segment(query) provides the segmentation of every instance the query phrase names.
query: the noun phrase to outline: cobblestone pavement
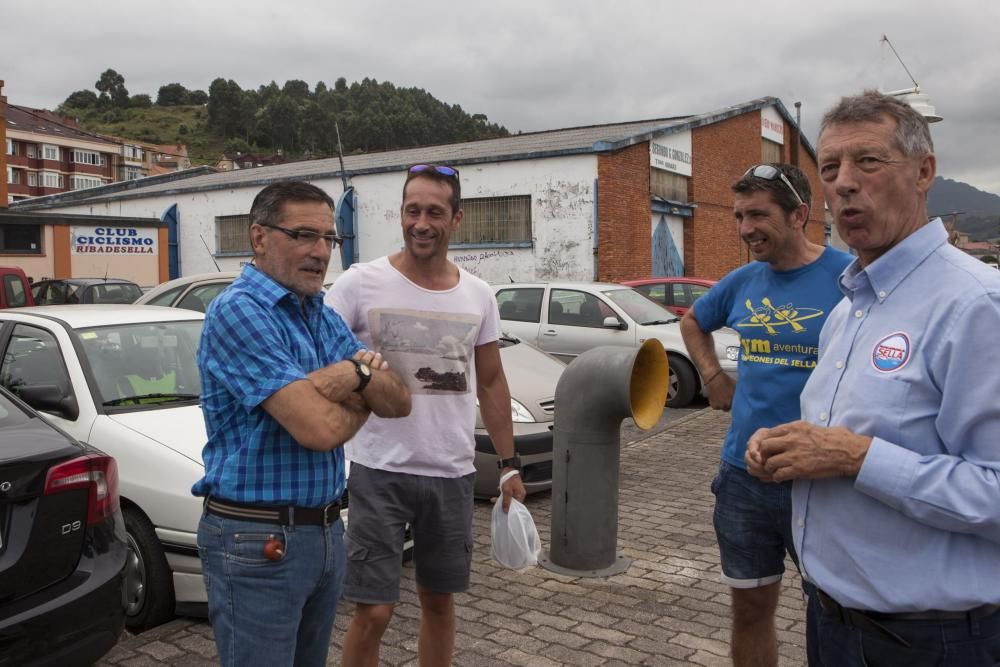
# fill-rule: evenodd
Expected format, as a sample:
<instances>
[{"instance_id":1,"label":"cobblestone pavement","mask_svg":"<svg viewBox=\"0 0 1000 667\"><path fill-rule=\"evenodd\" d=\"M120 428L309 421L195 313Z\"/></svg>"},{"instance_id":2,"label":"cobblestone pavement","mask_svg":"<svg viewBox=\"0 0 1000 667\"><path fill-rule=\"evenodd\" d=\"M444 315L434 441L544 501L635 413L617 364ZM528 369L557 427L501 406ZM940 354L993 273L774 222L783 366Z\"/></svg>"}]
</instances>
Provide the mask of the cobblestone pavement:
<instances>
[{"instance_id":1,"label":"cobblestone pavement","mask_svg":"<svg viewBox=\"0 0 1000 667\"><path fill-rule=\"evenodd\" d=\"M712 497L709 491L729 417L706 408L671 423L666 430L623 447L621 461L619 549L634 561L624 574L608 578L570 578L539 568L518 572L504 571L490 559L490 504L477 501L474 520L475 548L470 591L456 597L458 620L454 663L461 667L516 665L532 667L610 665L729 665L729 590L718 581L719 563L711 517ZM181 618L143 634L124 638L99 666L186 665L216 665L216 653L210 625L204 620ZM419 617L412 566L404 567L401 601L384 639L380 660L386 665L415 665ZM804 665L804 610L797 576L791 564L777 612L780 665ZM545 546L549 543L550 495L546 492L527 499ZM339 665L340 645L351 616L351 606L341 603L328 664Z\"/></svg>"}]
</instances>

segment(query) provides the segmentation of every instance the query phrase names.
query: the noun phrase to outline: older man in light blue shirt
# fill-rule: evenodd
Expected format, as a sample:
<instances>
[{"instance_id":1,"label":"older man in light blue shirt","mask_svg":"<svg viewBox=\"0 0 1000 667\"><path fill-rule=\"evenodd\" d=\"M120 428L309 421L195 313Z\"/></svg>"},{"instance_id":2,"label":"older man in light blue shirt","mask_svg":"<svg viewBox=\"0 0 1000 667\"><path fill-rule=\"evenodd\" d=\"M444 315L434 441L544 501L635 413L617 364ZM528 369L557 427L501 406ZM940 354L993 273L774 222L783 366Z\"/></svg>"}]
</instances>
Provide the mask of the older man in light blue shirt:
<instances>
[{"instance_id":1,"label":"older man in light blue shirt","mask_svg":"<svg viewBox=\"0 0 1000 667\"><path fill-rule=\"evenodd\" d=\"M824 665L992 665L1000 663L1000 362L1000 273L949 245L941 220L926 221L926 194L934 180L935 162L926 122L905 104L876 92L845 99L824 118L819 143L819 166L826 196L841 236L859 255L839 279L845 298L832 313L820 336L820 360L801 397L802 421L756 432L745 455L750 471L763 479L793 480L793 530L804 576L818 587L818 634L810 639L810 658Z\"/></svg>"}]
</instances>

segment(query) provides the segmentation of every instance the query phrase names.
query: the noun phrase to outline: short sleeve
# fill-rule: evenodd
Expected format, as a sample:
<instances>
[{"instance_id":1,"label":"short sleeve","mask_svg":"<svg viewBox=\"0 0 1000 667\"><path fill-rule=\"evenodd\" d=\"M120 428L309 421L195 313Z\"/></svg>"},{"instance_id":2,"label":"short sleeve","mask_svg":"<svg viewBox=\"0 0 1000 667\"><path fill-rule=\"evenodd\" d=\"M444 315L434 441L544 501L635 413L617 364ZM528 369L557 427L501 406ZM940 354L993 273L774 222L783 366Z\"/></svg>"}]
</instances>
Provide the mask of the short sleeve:
<instances>
[{"instance_id":1,"label":"short sleeve","mask_svg":"<svg viewBox=\"0 0 1000 667\"><path fill-rule=\"evenodd\" d=\"M355 267L351 267L338 278L324 297L324 303L335 311L352 331L357 330L358 295L360 294L361 284L360 273Z\"/></svg>"},{"instance_id":2,"label":"short sleeve","mask_svg":"<svg viewBox=\"0 0 1000 667\"><path fill-rule=\"evenodd\" d=\"M203 372L208 373L232 394L246 410L250 410L290 383L305 379L307 374L292 352L292 343L275 323L275 312L250 299L228 299L215 305L205 324L205 332L201 344L209 347L203 356Z\"/></svg>"}]
</instances>

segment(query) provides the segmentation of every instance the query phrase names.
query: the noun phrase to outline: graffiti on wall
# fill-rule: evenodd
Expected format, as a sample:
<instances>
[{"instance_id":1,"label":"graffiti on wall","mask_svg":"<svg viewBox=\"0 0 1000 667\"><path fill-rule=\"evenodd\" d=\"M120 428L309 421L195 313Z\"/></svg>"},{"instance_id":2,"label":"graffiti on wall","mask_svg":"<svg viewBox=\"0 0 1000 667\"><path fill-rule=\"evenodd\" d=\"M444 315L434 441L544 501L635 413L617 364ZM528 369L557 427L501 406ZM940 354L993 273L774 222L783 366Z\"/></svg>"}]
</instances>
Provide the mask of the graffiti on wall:
<instances>
[{"instance_id":1,"label":"graffiti on wall","mask_svg":"<svg viewBox=\"0 0 1000 667\"><path fill-rule=\"evenodd\" d=\"M670 232L666 216L661 215L652 235L652 256L653 262L652 273L654 277L684 276L684 266L681 254Z\"/></svg>"},{"instance_id":2,"label":"graffiti on wall","mask_svg":"<svg viewBox=\"0 0 1000 667\"><path fill-rule=\"evenodd\" d=\"M473 275L480 276L480 267L483 262L506 258L514 258L515 252L509 249L492 249L474 253L463 254L452 256L452 261Z\"/></svg>"}]
</instances>

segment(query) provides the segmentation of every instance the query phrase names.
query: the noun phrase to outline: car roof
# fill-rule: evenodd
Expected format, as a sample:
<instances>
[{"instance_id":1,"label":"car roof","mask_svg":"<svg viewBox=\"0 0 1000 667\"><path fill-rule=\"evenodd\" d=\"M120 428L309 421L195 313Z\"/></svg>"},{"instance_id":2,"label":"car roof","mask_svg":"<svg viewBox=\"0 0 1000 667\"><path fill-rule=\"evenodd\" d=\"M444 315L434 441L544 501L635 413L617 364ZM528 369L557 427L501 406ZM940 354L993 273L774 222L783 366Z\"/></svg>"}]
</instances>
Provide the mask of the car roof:
<instances>
[{"instance_id":1,"label":"car roof","mask_svg":"<svg viewBox=\"0 0 1000 667\"><path fill-rule=\"evenodd\" d=\"M98 278L75 278L53 279L49 279L37 281L33 284L61 282L76 285L107 284L136 284L132 281L127 279L111 278Z\"/></svg>"},{"instance_id":2,"label":"car roof","mask_svg":"<svg viewBox=\"0 0 1000 667\"><path fill-rule=\"evenodd\" d=\"M86 305L54 305L26 307L8 310L3 313L3 320L22 320L21 316L31 316L57 320L74 329L114 325L170 321L203 320L205 315L196 311L158 306L142 306L130 304L88 304Z\"/></svg>"},{"instance_id":3,"label":"car roof","mask_svg":"<svg viewBox=\"0 0 1000 667\"><path fill-rule=\"evenodd\" d=\"M718 282L717 280L697 277L676 276L672 277L659 277L635 280L623 281L622 284L631 286L652 284L665 283L690 283L706 285L713 285Z\"/></svg>"},{"instance_id":4,"label":"car roof","mask_svg":"<svg viewBox=\"0 0 1000 667\"><path fill-rule=\"evenodd\" d=\"M620 283L596 282L582 281L561 281L557 282L510 283L495 283L491 286L496 290L513 287L520 288L526 287L541 288L548 287L557 289L561 289L565 288L570 289L598 289L602 290L611 288L615 288L619 289L628 288L628 286Z\"/></svg>"},{"instance_id":5,"label":"car roof","mask_svg":"<svg viewBox=\"0 0 1000 667\"><path fill-rule=\"evenodd\" d=\"M194 274L173 279L160 284L146 292L136 303L145 303L151 299L165 292L178 287L205 281L224 280L234 281L241 273L241 271L232 271L228 272L215 272Z\"/></svg>"}]
</instances>

